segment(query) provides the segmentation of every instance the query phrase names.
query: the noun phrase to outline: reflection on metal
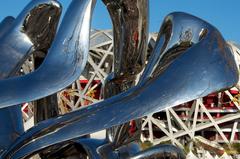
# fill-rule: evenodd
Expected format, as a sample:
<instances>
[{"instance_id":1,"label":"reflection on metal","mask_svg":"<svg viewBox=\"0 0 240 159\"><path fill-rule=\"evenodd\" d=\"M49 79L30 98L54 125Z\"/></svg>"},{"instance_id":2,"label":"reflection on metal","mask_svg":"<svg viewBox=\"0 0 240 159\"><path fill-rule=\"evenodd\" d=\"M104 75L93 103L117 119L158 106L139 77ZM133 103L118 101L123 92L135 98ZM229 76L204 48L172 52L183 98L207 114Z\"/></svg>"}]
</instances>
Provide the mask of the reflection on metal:
<instances>
[{"instance_id":1,"label":"reflection on metal","mask_svg":"<svg viewBox=\"0 0 240 159\"><path fill-rule=\"evenodd\" d=\"M189 145L189 143L194 141L196 134L200 134L208 139L213 140L221 144L233 144L239 141L238 133L239 129L238 124L240 116L239 112L240 108L238 100L239 100L239 89L234 87L230 89L222 92L211 94L203 98L201 98L191 102L182 104L173 108L175 109L170 108L164 111L153 114L143 119L142 131L143 129L142 141L149 141L154 144L157 144L171 141L170 142L182 148L187 147L192 150L196 148L195 146ZM237 45L231 42L228 42L233 53L234 53L237 64L240 58L237 47Z\"/></svg>"},{"instance_id":2,"label":"reflection on metal","mask_svg":"<svg viewBox=\"0 0 240 159\"><path fill-rule=\"evenodd\" d=\"M210 93L230 88L236 84L238 80L238 70L232 54L221 35L213 26L198 18L184 13L172 13L166 17L160 31L159 36L152 54L144 72L144 81L127 91L109 99L82 109L69 113L54 119L47 120L39 124L34 128L30 130L19 138L16 142L3 156L7 158L11 157L16 158L24 157L30 154L52 145L66 141L103 129L109 128L116 125L122 124L133 119L136 119L161 110L175 106L206 95ZM189 27L192 30L191 37L182 39L185 33L189 35L186 31L189 31ZM12 80L0 81L0 89L4 88L2 84L6 84ZM3 95L0 91L0 99L6 99L5 94L9 92L7 90ZM12 102L7 104L1 101L1 106L6 106ZM13 84L17 82L22 79L13 79ZM53 55L49 54L47 59L51 59ZM54 88L50 92L56 91L53 86L48 89ZM66 31L60 31L61 35L65 33ZM46 60L45 65L51 62ZM16 104L22 100L12 103ZM87 125L91 125L91 127L84 127ZM42 71L35 71L36 74ZM80 5L74 5L73 8ZM62 46L60 45L52 45L55 46Z\"/></svg>"},{"instance_id":3,"label":"reflection on metal","mask_svg":"<svg viewBox=\"0 0 240 159\"><path fill-rule=\"evenodd\" d=\"M195 133L207 128L212 127L218 132L217 136L222 139L223 142L228 144L232 141L235 134L235 130L231 135L231 139L227 139L223 131L219 126L219 124L238 119L240 114L231 114L231 115L216 119L214 117L205 107L202 100L200 99L194 102L193 102L190 110L185 113L188 114L188 119L181 119L180 115L176 115L180 113L178 107L174 110L171 108L165 111L167 112L161 114L167 118L162 118L162 117L156 114L151 115L146 118L143 124L143 130L148 125L147 129L149 133L148 138L152 143L157 144L168 141L170 140L173 144L177 145L182 148L194 138ZM180 33L180 39L190 39L194 38L189 28L184 30L180 25L179 29ZM164 132L164 137L158 137L154 136L153 132L154 127L157 127L158 131ZM199 121L200 114L204 114L206 113L208 120L204 121ZM226 90L228 96L232 99L232 95ZM164 55L164 49L162 58L168 55ZM142 78L149 75L142 75ZM191 139L186 140L187 136ZM190 90L195 91L193 87ZM204 30L200 32L204 34ZM197 74L193 73L193 77ZM187 34L184 37L183 34ZM209 75L213 75L210 72ZM186 143L179 141L185 141ZM178 25L180 23L175 23ZM193 29L198 29L197 27ZM168 64L163 64L166 66ZM174 122L171 120L174 119ZM236 106L238 107L238 103ZM183 41L185 40L180 40ZM181 110L181 105L180 108ZM236 123L235 126L236 128ZM160 117L160 121L159 118Z\"/></svg>"},{"instance_id":4,"label":"reflection on metal","mask_svg":"<svg viewBox=\"0 0 240 159\"><path fill-rule=\"evenodd\" d=\"M101 101L101 93L100 89L103 84L105 79L111 70L113 61L113 54L112 52L113 48L113 44L112 42L113 38L111 30L103 30L105 31L92 30L90 37L90 46L88 58L88 61L84 70L80 77L73 83L71 87L63 90L59 93L59 101L60 105L59 105L61 113L63 114L87 105Z\"/></svg>"},{"instance_id":5,"label":"reflection on metal","mask_svg":"<svg viewBox=\"0 0 240 159\"><path fill-rule=\"evenodd\" d=\"M185 153L176 147L172 145L158 145L151 147L151 148L144 151L140 152L137 154L129 158L132 159L153 159L151 158L158 159L166 158L175 159L184 159L187 157L183 154Z\"/></svg>"},{"instance_id":6,"label":"reflection on metal","mask_svg":"<svg viewBox=\"0 0 240 159\"><path fill-rule=\"evenodd\" d=\"M105 99L111 97L127 90L132 87L136 85L136 80L137 76L143 69L145 65L147 49L148 39L148 0L127 0L119 1L103 0L111 16L112 21L113 25L114 41L114 61L113 68L114 72L109 75L104 84L103 89L103 98ZM112 142L111 146L113 149L130 142L136 140L140 139L141 127L141 120L137 120L135 121L129 122L119 126L108 129L107 132L109 140ZM134 132L130 132L131 126L134 130Z\"/></svg>"},{"instance_id":7,"label":"reflection on metal","mask_svg":"<svg viewBox=\"0 0 240 159\"><path fill-rule=\"evenodd\" d=\"M19 107L15 106L16 107L2 109L0 112L0 117L1 121L0 128L0 152L9 147L10 144L18 137L23 133L23 128L21 122L22 117L21 116L21 112L19 109ZM7 32L9 28L12 24L15 19L16 18L10 17L6 17L0 24L0 38ZM4 121L12 121L9 123Z\"/></svg>"},{"instance_id":8,"label":"reflection on metal","mask_svg":"<svg viewBox=\"0 0 240 159\"><path fill-rule=\"evenodd\" d=\"M113 63L113 36L111 30L92 30L90 37L90 47L89 52L88 61L84 70L79 79L74 82L71 87L63 90L59 93L59 107L61 114L64 114L71 111L90 104L98 102L102 100L102 93L100 90L104 84L108 74L111 72ZM157 34L150 34L148 49L151 52L155 44Z\"/></svg>"},{"instance_id":9,"label":"reflection on metal","mask_svg":"<svg viewBox=\"0 0 240 159\"><path fill-rule=\"evenodd\" d=\"M7 79L0 82L1 92L0 98L1 96L0 108L18 104L38 99L54 93L59 91L69 85L79 77L86 63L87 59L89 40L89 33L92 5L93 1L80 1L75 0L71 3L70 8L67 13L55 38L46 58L41 66L37 70L30 74L20 77ZM26 91L22 92L23 88Z\"/></svg>"},{"instance_id":10,"label":"reflection on metal","mask_svg":"<svg viewBox=\"0 0 240 159\"><path fill-rule=\"evenodd\" d=\"M14 76L20 72L20 68L23 63L29 55L38 50L43 48L38 47L41 46L48 50L50 46L55 33L57 23L61 12L61 8L57 2L53 1L48 1L44 0L46 1L31 2L22 12L16 19L12 17L6 17L2 22L0 26L0 47L1 53L0 58L0 78L4 79L11 76ZM0 127L0 150L7 149L13 142L13 141L23 133L23 126L22 122L21 109L20 105L7 108L1 109L0 114ZM50 38L48 40L42 36L47 36ZM44 43L42 38L44 38L44 42L48 43L48 46ZM52 33L52 35L48 35L48 31ZM44 15L39 18L38 15ZM24 40L29 38L29 41ZM48 21L50 17L52 20Z\"/></svg>"},{"instance_id":11,"label":"reflection on metal","mask_svg":"<svg viewBox=\"0 0 240 159\"><path fill-rule=\"evenodd\" d=\"M130 86L125 86L128 88L134 85L135 81L135 77L131 77L136 75L141 72L145 65L146 57L148 34L148 0L132 0L134 1L126 0L114 2L110 0L103 0L107 7L112 19L113 24L114 40L114 74L115 78L126 78L130 81ZM118 89L122 90L120 92L124 91L123 87ZM128 81L123 80L124 83ZM125 84L128 85L128 83Z\"/></svg>"},{"instance_id":12,"label":"reflection on metal","mask_svg":"<svg viewBox=\"0 0 240 159\"><path fill-rule=\"evenodd\" d=\"M7 18L11 21L11 26L8 28L6 33L2 35L0 48L1 46L0 62L1 78L6 77L13 76L20 68L23 63L29 55L35 51L43 49L47 49L49 48L55 33L57 21L58 21L61 12L61 8L59 4L55 1L51 0L40 0L38 1L34 1L30 2L14 21ZM38 17L41 12L45 16ZM45 36L49 36L48 40L45 40ZM50 32L54 35L49 35ZM42 43L43 39L45 43ZM49 17L51 19L49 22Z\"/></svg>"},{"instance_id":13,"label":"reflection on metal","mask_svg":"<svg viewBox=\"0 0 240 159\"><path fill-rule=\"evenodd\" d=\"M40 120L49 118L56 114L56 108L59 109L59 114L64 114L84 106L101 101L101 93L100 89L105 79L111 70L112 66L113 58L113 45L112 41L113 39L111 30L91 30L90 37L90 46L88 58L88 61L81 76L70 86L63 90L58 93L58 106L56 107L52 101L50 106L48 105L40 105L36 107L36 102L31 102L26 104L22 107L22 111L26 127L29 128L34 125L32 121L35 120L35 124ZM39 60L43 60L41 59L44 58L44 53L41 57L42 54L38 54L33 57L32 55L24 64L21 69L22 75L27 74L34 71L34 66L39 65ZM50 99L40 99L45 101L44 103ZM36 58L38 64L36 64Z\"/></svg>"},{"instance_id":14,"label":"reflection on metal","mask_svg":"<svg viewBox=\"0 0 240 159\"><path fill-rule=\"evenodd\" d=\"M32 61L33 63L32 65L34 69L31 70L33 71L40 66L50 47L55 36L57 28L61 13L61 9L60 4L56 5L56 4L51 6L51 5L42 4L30 11L26 17L26 18L22 27L22 31L26 33L31 40L34 45L34 57ZM36 101L34 101L34 105L35 123L39 123L38 122L52 117L56 117L58 114L57 99L57 95L55 94ZM25 64L27 64L26 61ZM22 65L25 66L27 65Z\"/></svg>"},{"instance_id":15,"label":"reflection on metal","mask_svg":"<svg viewBox=\"0 0 240 159\"><path fill-rule=\"evenodd\" d=\"M2 22L0 24L0 36L2 39L2 36L8 32L12 25L15 19L14 17L9 16L5 18L4 18Z\"/></svg>"}]
</instances>

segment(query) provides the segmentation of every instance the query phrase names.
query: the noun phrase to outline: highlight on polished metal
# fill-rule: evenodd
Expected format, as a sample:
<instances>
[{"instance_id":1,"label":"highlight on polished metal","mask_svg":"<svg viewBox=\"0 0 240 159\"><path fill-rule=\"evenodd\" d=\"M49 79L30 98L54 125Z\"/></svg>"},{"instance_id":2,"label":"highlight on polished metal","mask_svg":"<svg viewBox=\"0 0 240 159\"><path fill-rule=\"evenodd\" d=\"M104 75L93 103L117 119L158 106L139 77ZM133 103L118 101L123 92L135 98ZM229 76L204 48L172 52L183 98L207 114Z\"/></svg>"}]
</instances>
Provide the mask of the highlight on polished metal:
<instances>
[{"instance_id":1,"label":"highlight on polished metal","mask_svg":"<svg viewBox=\"0 0 240 159\"><path fill-rule=\"evenodd\" d=\"M14 17L10 16L6 17L5 17L0 24L0 37L1 37L8 32L8 31L12 25L15 19Z\"/></svg>"},{"instance_id":2,"label":"highlight on polished metal","mask_svg":"<svg viewBox=\"0 0 240 159\"><path fill-rule=\"evenodd\" d=\"M126 91L130 88L136 85L137 81L137 77L142 70L144 69L146 61L148 42L148 11L148 0L120 0L116 1L108 0L103 0L103 1L107 7L108 11L111 16L113 26L114 48L113 50L114 56L113 72L106 78L105 83L103 87L103 98L105 99L118 94ZM112 142L111 147L115 149L120 146L126 144L135 140L139 140L141 132L141 120L134 121L135 125L135 132L131 133L129 132L131 124L129 122L117 127L113 127L107 130L107 136L110 142Z\"/></svg>"},{"instance_id":3,"label":"highlight on polished metal","mask_svg":"<svg viewBox=\"0 0 240 159\"><path fill-rule=\"evenodd\" d=\"M226 43L217 29L210 24L194 16L184 13L176 12L168 15L165 19L160 30L157 42L144 72L140 83L125 92L96 104L75 111L40 123L35 127L31 129L19 138L16 142L2 157L23 158L31 154L50 146L71 140L84 135L125 123L131 120L136 119L161 110L181 104L206 95L210 93L227 89L235 85L238 81L238 69L231 51ZM9 81L0 81L0 88ZM1 107L9 105L4 102L0 101ZM0 98L4 99L7 97L0 93ZM73 8L79 5L73 5L69 8ZM52 54L49 54L47 58L51 58ZM52 46L57 46L54 42ZM86 124L92 126L86 127ZM83 0L80 4L84 4ZM78 2L73 1L73 4ZM18 83L18 80L13 81ZM62 31L61 34L66 33ZM54 88L52 92L56 91Z\"/></svg>"},{"instance_id":4,"label":"highlight on polished metal","mask_svg":"<svg viewBox=\"0 0 240 159\"><path fill-rule=\"evenodd\" d=\"M185 159L186 157L183 151L176 147L172 145L156 145L135 155L130 157L129 159L161 159L165 158L176 159Z\"/></svg>"},{"instance_id":5,"label":"highlight on polished metal","mask_svg":"<svg viewBox=\"0 0 240 159\"><path fill-rule=\"evenodd\" d=\"M61 13L61 8L60 4L53 0L40 0L38 1L31 1L19 15L15 20L13 17L7 17L3 23L7 23L5 25L4 33L2 33L0 47L1 51L0 58L0 63L1 77L4 78L15 75L17 71L19 71L22 64L26 59L29 55L35 51L46 51L50 46L52 42ZM45 15L39 17L40 14Z\"/></svg>"},{"instance_id":6,"label":"highlight on polished metal","mask_svg":"<svg viewBox=\"0 0 240 159\"><path fill-rule=\"evenodd\" d=\"M6 17L0 24L0 48L1 52L0 57L0 79L6 79L6 78L18 75L20 71L20 68L24 62L31 54L35 54L38 52L46 52L50 46L54 37L61 12L61 5L55 1L48 0L42 0L38 1L31 1L28 5L20 14L16 19L10 16ZM0 114L0 151L5 150L24 132L22 120L22 114L21 107L18 105L7 108L1 109Z\"/></svg>"},{"instance_id":7,"label":"highlight on polished metal","mask_svg":"<svg viewBox=\"0 0 240 159\"><path fill-rule=\"evenodd\" d=\"M1 100L0 104L0 108L1 108L39 99L59 91L69 85L79 77L86 64L88 51L89 47L89 37L91 14L93 7L95 3L95 0L87 1L88 0L81 1L77 0L73 0L67 13L66 13L61 25L44 61L40 67L34 72L24 76L14 78L10 78L5 80L0 81L0 89L2 92L0 96ZM30 49L33 43L27 38L26 38L28 46L30 46L26 48ZM40 2L38 1L32 1L35 2ZM22 91L24 88L24 92Z\"/></svg>"}]
</instances>

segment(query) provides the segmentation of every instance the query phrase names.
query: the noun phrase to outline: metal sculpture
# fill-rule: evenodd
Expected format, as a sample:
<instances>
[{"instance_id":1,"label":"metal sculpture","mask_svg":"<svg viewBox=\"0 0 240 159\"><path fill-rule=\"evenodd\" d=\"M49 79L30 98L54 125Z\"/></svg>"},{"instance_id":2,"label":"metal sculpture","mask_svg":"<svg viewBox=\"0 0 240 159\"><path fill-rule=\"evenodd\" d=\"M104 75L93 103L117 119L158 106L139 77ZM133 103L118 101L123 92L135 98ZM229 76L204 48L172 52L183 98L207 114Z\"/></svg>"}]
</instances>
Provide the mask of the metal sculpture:
<instances>
[{"instance_id":1,"label":"metal sculpture","mask_svg":"<svg viewBox=\"0 0 240 159\"><path fill-rule=\"evenodd\" d=\"M37 2L35 1L30 3L22 12L16 19L12 17L6 17L2 22L0 28L0 40L1 42L0 47L1 53L0 78L5 79L11 76L16 76L19 72L20 68L23 63L31 54L35 54L41 51L46 51L50 46L55 34L57 23L59 19L61 11L60 4L54 1L41 0ZM19 136L24 132L22 123L21 110L20 105L9 108L5 108L0 111L1 115L0 119L2 121L1 125L0 134L0 149L5 149ZM13 122L9 125L6 125L6 120ZM49 17L51 19L49 22Z\"/></svg>"},{"instance_id":2,"label":"metal sculpture","mask_svg":"<svg viewBox=\"0 0 240 159\"><path fill-rule=\"evenodd\" d=\"M114 72L109 75L103 87L103 98L105 99L123 92L136 85L137 81L137 77L142 70L144 69L147 55L148 35L148 0L118 0L120 1L103 0L103 1L107 7L112 20L113 25L114 49L114 62L113 66ZM129 132L131 125L129 122L117 127L113 127L107 131L108 137L112 144L110 144L113 149L115 149L120 146L140 138L141 130L141 120L134 121L134 125L135 123L134 132Z\"/></svg>"},{"instance_id":3,"label":"metal sculpture","mask_svg":"<svg viewBox=\"0 0 240 159\"><path fill-rule=\"evenodd\" d=\"M65 17L49 51L47 57L39 68L32 73L21 77L9 79L2 81L2 90L6 89L4 94L8 96L6 100L2 100L1 104L1 108L22 103L30 101L41 98L54 93L66 87L72 83L81 73L86 63L87 59L88 48L89 42L89 31L91 15L92 5L93 1L86 2L82 1L75 5L76 1L73 1L70 7L72 9L66 13ZM22 91L23 87L28 94L23 94ZM4 88L6 84L12 88ZM11 95L11 101L9 98L10 93ZM31 80L32 84L28 82ZM14 93L15 95L17 98L14 97Z\"/></svg>"},{"instance_id":4,"label":"metal sculpture","mask_svg":"<svg viewBox=\"0 0 240 159\"><path fill-rule=\"evenodd\" d=\"M75 144L81 145L82 154L94 158L128 158L132 159L149 158L161 158L165 153L174 158L184 158L183 152L173 146L168 145L162 146L158 145L144 151L139 150L134 144L128 144L133 140L126 135L129 121L138 119L152 113L181 104L208 94L232 87L238 82L238 68L235 62L233 54L217 29L210 24L192 15L178 12L169 14L165 19L161 27L156 44L139 81L135 87L136 76L144 68L145 62L147 31L147 8L136 7L131 1L105 1L113 18L114 29L116 65L114 79L107 80L106 86L111 85L105 89L106 97L116 95L99 103L41 122L33 128L23 134L9 147L5 147L0 158L26 158L36 153L51 149L55 151L64 147ZM52 35L46 43L36 38L35 30L31 27L33 23L28 23L32 14L34 22L34 15L38 15L38 8L32 11L32 6L42 3L57 6L54 15L58 22L60 6L54 1L41 0L43 1L33 1L20 16L24 21L16 22L18 28L24 24L23 31L28 33L29 37L21 32L6 33L11 29L6 28L0 39L6 48L10 48L9 40L14 36L27 41L13 45L13 57L19 57L13 61L2 48L1 60L6 59L0 67L3 71L3 77L12 76L31 52L38 50L49 50L45 60L37 70L27 75L6 79L0 81L0 110L13 108L19 104L35 100L57 92L66 87L79 77L86 63L89 43L90 22L95 0L73 0L53 41L54 33L57 23L56 21L48 25L52 27ZM109 128L123 124L118 128L113 141L104 140L84 139L80 137L100 130ZM147 5L147 0L135 0L137 5ZM132 34L126 35L124 30L130 30ZM47 154L55 158L57 153ZM14 26L10 17L8 24ZM114 13L111 9L118 9L119 12ZM131 19L139 16L140 21ZM106 89L113 88L113 94ZM132 52L131 58L126 57ZM132 12L125 12L129 8ZM117 80L123 81L120 85ZM118 32L123 33L118 37ZM25 91L21 92L24 87Z\"/></svg>"}]
</instances>

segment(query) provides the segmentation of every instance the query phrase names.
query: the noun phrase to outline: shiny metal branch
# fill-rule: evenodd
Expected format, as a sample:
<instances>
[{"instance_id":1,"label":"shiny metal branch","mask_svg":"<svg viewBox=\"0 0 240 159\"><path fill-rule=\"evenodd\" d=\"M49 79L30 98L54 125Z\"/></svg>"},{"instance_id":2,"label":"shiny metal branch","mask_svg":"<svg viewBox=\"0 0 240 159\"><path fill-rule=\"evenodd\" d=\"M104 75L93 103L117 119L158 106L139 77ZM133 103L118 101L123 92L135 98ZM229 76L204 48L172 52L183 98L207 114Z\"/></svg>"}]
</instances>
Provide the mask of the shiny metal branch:
<instances>
[{"instance_id":1,"label":"shiny metal branch","mask_svg":"<svg viewBox=\"0 0 240 159\"><path fill-rule=\"evenodd\" d=\"M6 32L2 36L0 46L1 51L0 58L0 63L1 63L0 67L1 73L0 77L4 78L16 75L15 74L20 68L22 64L30 54L37 50L47 50L50 46L54 37L55 32L61 12L61 6L56 1L52 0L40 0L38 1L31 1L15 20L11 24ZM38 17L41 12L44 16ZM52 19L49 21L49 17ZM46 35L48 37L46 40Z\"/></svg>"},{"instance_id":2,"label":"shiny metal branch","mask_svg":"<svg viewBox=\"0 0 240 159\"><path fill-rule=\"evenodd\" d=\"M145 66L146 61L148 38L148 0L119 0L115 1L109 0L103 0L111 16L112 21L113 25L114 49L114 63L113 67L114 72L109 75L104 84L103 89L103 98L105 99L123 92L136 85L136 79L138 74L142 71ZM114 127L107 130L107 136L112 143L110 147L115 148L133 141L140 139L141 127L141 120L137 120L133 122L136 123L135 129L136 129L134 133L129 132L131 124L129 122L120 126Z\"/></svg>"},{"instance_id":3,"label":"shiny metal branch","mask_svg":"<svg viewBox=\"0 0 240 159\"><path fill-rule=\"evenodd\" d=\"M0 108L1 108L39 99L57 92L66 87L76 80L80 75L86 64L89 46L89 33L92 5L93 1L84 1L74 0L70 7L71 8L67 13L56 36L50 49L49 50L46 58L40 67L35 71L27 75L21 77L11 78L4 80L0 81L0 91L3 91L0 94L1 101L0 104ZM31 41L27 37L25 40L31 45Z\"/></svg>"},{"instance_id":4,"label":"shiny metal branch","mask_svg":"<svg viewBox=\"0 0 240 159\"><path fill-rule=\"evenodd\" d=\"M12 17L6 17L0 25L0 48L1 52L0 57L0 79L6 79L7 77L14 76L19 72L21 67L23 63L29 55L41 51L47 51L51 44L54 37L59 19L60 18L61 8L60 4L55 1L47 0L42 0L38 1L31 1L28 5L16 19ZM16 138L20 136L24 131L22 120L22 114L20 105L16 105L9 108L5 108L0 110L0 149L5 150L14 142ZM27 38L30 41L26 41Z\"/></svg>"},{"instance_id":5,"label":"shiny metal branch","mask_svg":"<svg viewBox=\"0 0 240 159\"><path fill-rule=\"evenodd\" d=\"M185 159L186 157L183 151L182 151L178 148L172 145L156 145L135 155L129 158L130 159L162 159L166 158L175 159Z\"/></svg>"},{"instance_id":6,"label":"shiny metal branch","mask_svg":"<svg viewBox=\"0 0 240 159\"><path fill-rule=\"evenodd\" d=\"M30 154L52 145L66 141L88 134L133 120L164 109L168 108L205 96L210 93L219 91L230 88L237 83L239 74L233 55L226 43L217 29L208 23L198 18L188 14L176 12L171 14L166 17L160 31L159 36L154 49L150 60L144 73L146 78L143 82L123 93L96 104L87 107L40 123L35 127L26 133L5 153L4 157L9 158L9 157L16 158L26 157ZM4 95L0 94L1 99L7 98ZM0 82L0 89L4 82ZM64 32L59 33L64 34Z\"/></svg>"}]
</instances>

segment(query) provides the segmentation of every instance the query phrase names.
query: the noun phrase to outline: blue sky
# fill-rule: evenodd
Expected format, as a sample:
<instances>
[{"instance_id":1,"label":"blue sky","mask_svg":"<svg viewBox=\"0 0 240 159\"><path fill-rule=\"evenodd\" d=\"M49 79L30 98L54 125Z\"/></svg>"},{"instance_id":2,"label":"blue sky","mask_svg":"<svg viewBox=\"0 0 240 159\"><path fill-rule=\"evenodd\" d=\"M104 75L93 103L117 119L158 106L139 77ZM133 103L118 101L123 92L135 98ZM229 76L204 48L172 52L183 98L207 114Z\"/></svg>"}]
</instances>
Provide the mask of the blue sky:
<instances>
[{"instance_id":1,"label":"blue sky","mask_svg":"<svg viewBox=\"0 0 240 159\"><path fill-rule=\"evenodd\" d=\"M199 17L209 22L218 28L226 40L232 40L240 43L240 0L149 0L150 6L150 32L157 32L159 29L161 24L164 17L171 12L177 11L181 11L189 13ZM2 20L5 16L9 15L16 16L30 0L5 0L0 2L0 20ZM111 22L108 15L107 11L105 7L100 0L98 0L97 3L94 14L93 19L92 27L99 29L107 29L111 28ZM64 5L64 11L72 0L58 0Z\"/></svg>"}]
</instances>

